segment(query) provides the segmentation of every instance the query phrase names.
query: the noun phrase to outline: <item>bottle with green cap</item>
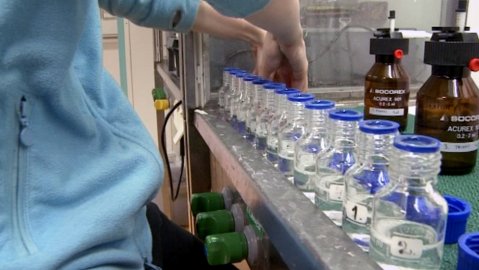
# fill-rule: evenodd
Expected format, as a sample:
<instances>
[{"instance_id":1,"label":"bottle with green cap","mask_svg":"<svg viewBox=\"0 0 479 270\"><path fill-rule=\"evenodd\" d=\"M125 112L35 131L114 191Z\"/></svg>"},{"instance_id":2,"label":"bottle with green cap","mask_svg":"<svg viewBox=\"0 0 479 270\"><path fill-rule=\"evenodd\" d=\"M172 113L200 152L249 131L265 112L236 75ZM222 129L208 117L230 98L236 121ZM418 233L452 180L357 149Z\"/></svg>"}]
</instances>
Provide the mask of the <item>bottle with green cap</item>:
<instances>
[{"instance_id":1,"label":"bottle with green cap","mask_svg":"<svg viewBox=\"0 0 479 270\"><path fill-rule=\"evenodd\" d=\"M263 238L258 237L254 229L249 225L245 227L244 232L235 232L212 235L206 237L205 245L207 260L210 265L221 265L239 262L246 259L250 268L253 269L267 269L267 260L263 259L268 257L266 255L267 250L263 244Z\"/></svg>"},{"instance_id":2,"label":"bottle with green cap","mask_svg":"<svg viewBox=\"0 0 479 270\"><path fill-rule=\"evenodd\" d=\"M198 193L192 194L191 201L191 205L190 205L193 216L195 216L199 213L204 212L208 212L217 210L228 209L231 207L233 199L233 195L232 191L228 188L224 188L221 193L215 192L210 192Z\"/></svg>"},{"instance_id":3,"label":"bottle with green cap","mask_svg":"<svg viewBox=\"0 0 479 270\"><path fill-rule=\"evenodd\" d=\"M197 234L200 239L204 239L208 235L224 233L236 231L237 232L242 232L246 224L246 221L244 213L244 208L241 204L237 203L232 205L231 210L218 210L209 212L205 212L199 213L196 217L196 230Z\"/></svg>"}]
</instances>

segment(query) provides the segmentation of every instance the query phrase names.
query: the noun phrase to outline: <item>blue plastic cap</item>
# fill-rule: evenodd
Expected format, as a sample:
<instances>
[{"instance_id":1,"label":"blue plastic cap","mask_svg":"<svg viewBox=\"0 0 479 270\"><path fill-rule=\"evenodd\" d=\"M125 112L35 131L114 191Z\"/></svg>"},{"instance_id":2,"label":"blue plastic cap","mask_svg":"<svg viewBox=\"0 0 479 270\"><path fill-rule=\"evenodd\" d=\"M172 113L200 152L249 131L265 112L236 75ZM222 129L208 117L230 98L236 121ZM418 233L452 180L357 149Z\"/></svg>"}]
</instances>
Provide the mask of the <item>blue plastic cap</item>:
<instances>
[{"instance_id":1,"label":"blue plastic cap","mask_svg":"<svg viewBox=\"0 0 479 270\"><path fill-rule=\"evenodd\" d=\"M271 82L272 83L267 83L263 84L263 87L268 90L274 90L280 88L278 89L283 89L287 86L283 83L279 83Z\"/></svg>"},{"instance_id":2,"label":"blue plastic cap","mask_svg":"<svg viewBox=\"0 0 479 270\"><path fill-rule=\"evenodd\" d=\"M358 121L362 119L363 118L363 114L360 112L350 109L337 109L329 112L329 118L336 120L349 121Z\"/></svg>"},{"instance_id":3,"label":"blue plastic cap","mask_svg":"<svg viewBox=\"0 0 479 270\"><path fill-rule=\"evenodd\" d=\"M287 96L287 98L289 101L296 102L306 102L314 99L316 97L312 94L306 93L295 93Z\"/></svg>"},{"instance_id":4,"label":"blue plastic cap","mask_svg":"<svg viewBox=\"0 0 479 270\"><path fill-rule=\"evenodd\" d=\"M258 78L252 81L253 84L258 85L262 85L268 83L272 82L271 81L264 79L258 77Z\"/></svg>"},{"instance_id":5,"label":"blue plastic cap","mask_svg":"<svg viewBox=\"0 0 479 270\"><path fill-rule=\"evenodd\" d=\"M234 75L238 78L243 78L251 74L247 73L249 72L243 71L237 71Z\"/></svg>"},{"instance_id":6,"label":"blue plastic cap","mask_svg":"<svg viewBox=\"0 0 479 270\"><path fill-rule=\"evenodd\" d=\"M237 76L235 75L242 73L246 73L246 71L239 69L233 69L229 71L229 74Z\"/></svg>"},{"instance_id":7,"label":"blue plastic cap","mask_svg":"<svg viewBox=\"0 0 479 270\"><path fill-rule=\"evenodd\" d=\"M441 145L440 141L434 138L428 136L420 135L400 135L395 138L394 142L394 146L399 149L409 152L418 153L434 153L439 151Z\"/></svg>"},{"instance_id":8,"label":"blue plastic cap","mask_svg":"<svg viewBox=\"0 0 479 270\"><path fill-rule=\"evenodd\" d=\"M243 80L245 81L249 81L251 82L258 78L256 75L249 75L245 76Z\"/></svg>"},{"instance_id":9,"label":"blue plastic cap","mask_svg":"<svg viewBox=\"0 0 479 270\"><path fill-rule=\"evenodd\" d=\"M458 257L457 270L470 270L477 269L479 262L479 232L473 233L465 234L460 237L458 241Z\"/></svg>"},{"instance_id":10,"label":"blue plastic cap","mask_svg":"<svg viewBox=\"0 0 479 270\"><path fill-rule=\"evenodd\" d=\"M471 212L471 205L466 201L456 197L448 195L443 195L448 204L448 215L446 231L445 242L447 244L453 244L457 242L459 237L466 232L467 221L469 216Z\"/></svg>"},{"instance_id":11,"label":"blue plastic cap","mask_svg":"<svg viewBox=\"0 0 479 270\"><path fill-rule=\"evenodd\" d=\"M331 109L335 107L335 103L334 101L326 100L314 100L306 102L305 107L306 109L317 110L324 110Z\"/></svg>"},{"instance_id":12,"label":"blue plastic cap","mask_svg":"<svg viewBox=\"0 0 479 270\"><path fill-rule=\"evenodd\" d=\"M298 93L302 92L301 91L297 89L293 88L286 88L284 89L276 89L275 92L276 94L283 95L288 95Z\"/></svg>"},{"instance_id":13,"label":"blue plastic cap","mask_svg":"<svg viewBox=\"0 0 479 270\"><path fill-rule=\"evenodd\" d=\"M398 132L399 124L395 122L387 120L364 120L359 122L359 129L363 132L365 133L382 135L385 134L390 134Z\"/></svg>"}]
</instances>

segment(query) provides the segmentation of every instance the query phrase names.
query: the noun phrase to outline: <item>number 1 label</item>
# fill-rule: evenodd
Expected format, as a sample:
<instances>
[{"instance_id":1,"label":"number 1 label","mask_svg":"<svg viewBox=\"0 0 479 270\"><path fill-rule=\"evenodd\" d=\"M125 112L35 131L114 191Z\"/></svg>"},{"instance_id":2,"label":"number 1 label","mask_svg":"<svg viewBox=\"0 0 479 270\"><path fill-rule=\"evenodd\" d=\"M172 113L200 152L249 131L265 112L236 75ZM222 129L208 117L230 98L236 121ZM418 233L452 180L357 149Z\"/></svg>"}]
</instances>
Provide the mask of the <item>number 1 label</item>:
<instances>
[{"instance_id":1,"label":"number 1 label","mask_svg":"<svg viewBox=\"0 0 479 270\"><path fill-rule=\"evenodd\" d=\"M355 222L362 224L366 224L368 219L368 210L366 206L348 201L346 204L346 214L347 218Z\"/></svg>"}]
</instances>

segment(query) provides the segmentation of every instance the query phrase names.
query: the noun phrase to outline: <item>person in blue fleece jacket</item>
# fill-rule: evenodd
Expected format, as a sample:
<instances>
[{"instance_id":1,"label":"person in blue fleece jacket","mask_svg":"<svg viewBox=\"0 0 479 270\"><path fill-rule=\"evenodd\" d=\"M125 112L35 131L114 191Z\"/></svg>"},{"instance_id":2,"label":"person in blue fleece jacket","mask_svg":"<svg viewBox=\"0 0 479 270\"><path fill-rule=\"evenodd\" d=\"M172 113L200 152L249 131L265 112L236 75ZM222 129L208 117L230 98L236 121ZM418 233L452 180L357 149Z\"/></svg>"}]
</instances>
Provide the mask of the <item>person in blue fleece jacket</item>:
<instances>
[{"instance_id":1,"label":"person in blue fleece jacket","mask_svg":"<svg viewBox=\"0 0 479 270\"><path fill-rule=\"evenodd\" d=\"M205 32L222 37L234 37L249 41L258 48L257 72L268 77L285 70L291 74L293 86L306 90L307 64L299 19L298 0L210 0L211 5L201 0L14 0L0 0L0 263L0 269L86 269L97 268L120 269L141 269L152 262L152 237L146 216L146 205L154 196L162 181L163 167L155 146L146 130L115 82L102 66L101 31L99 17L99 5L114 15L125 17L139 25L181 32L191 30Z\"/></svg>"}]
</instances>

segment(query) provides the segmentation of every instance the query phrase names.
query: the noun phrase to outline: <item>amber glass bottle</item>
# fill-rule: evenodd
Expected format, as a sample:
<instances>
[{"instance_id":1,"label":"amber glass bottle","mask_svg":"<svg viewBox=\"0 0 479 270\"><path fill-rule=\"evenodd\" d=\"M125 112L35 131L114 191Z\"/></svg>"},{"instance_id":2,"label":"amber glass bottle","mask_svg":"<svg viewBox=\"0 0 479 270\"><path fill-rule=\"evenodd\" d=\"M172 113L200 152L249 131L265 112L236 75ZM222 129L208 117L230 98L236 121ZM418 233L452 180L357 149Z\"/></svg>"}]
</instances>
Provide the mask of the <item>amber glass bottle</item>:
<instances>
[{"instance_id":1,"label":"amber glass bottle","mask_svg":"<svg viewBox=\"0 0 479 270\"><path fill-rule=\"evenodd\" d=\"M442 156L441 174L465 174L471 172L476 163L479 138L479 91L470 75L471 70L475 71L479 70L479 41L476 33L460 33L454 28L434 28L439 32L434 33L430 41L426 42L424 62L432 65L432 75L420 89L417 95L415 133L435 137L442 142L441 152Z\"/></svg>"},{"instance_id":2,"label":"amber glass bottle","mask_svg":"<svg viewBox=\"0 0 479 270\"><path fill-rule=\"evenodd\" d=\"M364 114L364 119L381 119L395 121L400 125L400 130L403 132L407 125L409 94L409 76L401 64L401 60L404 54L408 53L408 39L402 39L397 32L396 37L392 39L388 29L379 29L375 34L375 38L371 39L370 48L370 54L375 54L375 62L365 77Z\"/></svg>"}]
</instances>

